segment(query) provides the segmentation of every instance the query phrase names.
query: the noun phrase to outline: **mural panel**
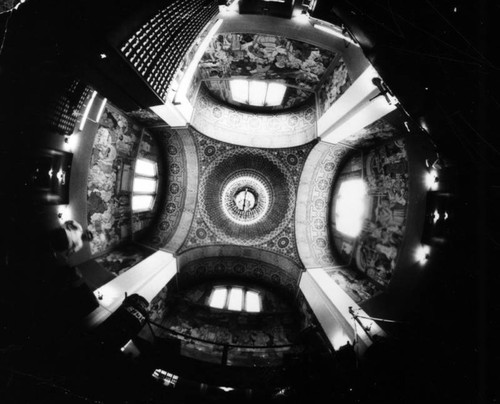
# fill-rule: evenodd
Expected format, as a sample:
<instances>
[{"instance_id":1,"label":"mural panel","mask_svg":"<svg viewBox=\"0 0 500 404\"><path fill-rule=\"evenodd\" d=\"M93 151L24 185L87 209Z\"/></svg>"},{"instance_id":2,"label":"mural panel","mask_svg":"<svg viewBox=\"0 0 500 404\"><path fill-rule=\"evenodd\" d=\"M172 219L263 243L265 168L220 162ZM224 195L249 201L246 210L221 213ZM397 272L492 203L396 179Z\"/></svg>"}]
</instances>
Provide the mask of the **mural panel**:
<instances>
[{"instance_id":1,"label":"mural panel","mask_svg":"<svg viewBox=\"0 0 500 404\"><path fill-rule=\"evenodd\" d=\"M368 187L368 200L369 206L361 234L355 239L348 238L336 231L335 240L337 248L345 262L352 262L358 270L379 285L384 287L388 285L396 266L399 249L404 233L408 200L408 168L407 155L403 138L387 142L363 155L355 156L353 161L357 161L361 164L350 164L343 171L339 179L339 184L344 179L362 175ZM359 167L363 171L353 170Z\"/></svg>"},{"instance_id":2,"label":"mural panel","mask_svg":"<svg viewBox=\"0 0 500 404\"><path fill-rule=\"evenodd\" d=\"M142 129L129 118L111 105L107 105L100 121L94 142L91 156L87 187L87 212L88 228L94 233L94 238L90 243L91 253L95 255L108 250L123 241L131 238L132 233L147 227L151 219L151 213L132 214L131 202L133 173L133 166L135 159L139 157L157 161L158 157L158 149L152 137L146 133L141 137Z\"/></svg>"},{"instance_id":3,"label":"mural panel","mask_svg":"<svg viewBox=\"0 0 500 404\"><path fill-rule=\"evenodd\" d=\"M382 289L360 272L343 264L331 249L335 243L339 252L343 244L338 245L334 231L330 231L330 203L332 187L338 178L342 162L346 157L350 149L342 144L334 144L318 143L317 165L307 168L311 171L307 187L302 191L308 194L305 212L306 225L300 229L306 233L305 240L310 248L310 256L306 265L310 267L322 267L334 280L355 302L360 303L368 299ZM347 264L348 260L343 263Z\"/></svg>"},{"instance_id":4,"label":"mural panel","mask_svg":"<svg viewBox=\"0 0 500 404\"><path fill-rule=\"evenodd\" d=\"M278 36L262 34L236 33L225 33L217 36L212 40L200 63L199 72L201 79L219 79L244 78L256 80L271 80L280 82L289 86L297 88L301 91L292 91L290 97L287 102L287 106L292 106L306 99L307 92L313 92L335 57L334 53L306 43Z\"/></svg>"},{"instance_id":5,"label":"mural panel","mask_svg":"<svg viewBox=\"0 0 500 404\"><path fill-rule=\"evenodd\" d=\"M131 202L128 190L131 173L132 161L137 153L140 137L140 129L116 109L108 105L103 113L94 142L90 163L87 190L87 201L88 227L94 234L94 238L90 244L91 253L96 254L106 250L128 237L131 233Z\"/></svg>"},{"instance_id":6,"label":"mural panel","mask_svg":"<svg viewBox=\"0 0 500 404\"><path fill-rule=\"evenodd\" d=\"M330 75L328 75L321 85L318 91L318 113L320 117L330 108L333 104L350 86L352 82L349 76L347 68L343 60L341 58Z\"/></svg>"},{"instance_id":7,"label":"mural panel","mask_svg":"<svg viewBox=\"0 0 500 404\"><path fill-rule=\"evenodd\" d=\"M146 248L133 244L129 244L121 248L118 248L95 259L95 261L104 267L104 268L117 276L125 272L149 256L152 252Z\"/></svg>"}]
</instances>

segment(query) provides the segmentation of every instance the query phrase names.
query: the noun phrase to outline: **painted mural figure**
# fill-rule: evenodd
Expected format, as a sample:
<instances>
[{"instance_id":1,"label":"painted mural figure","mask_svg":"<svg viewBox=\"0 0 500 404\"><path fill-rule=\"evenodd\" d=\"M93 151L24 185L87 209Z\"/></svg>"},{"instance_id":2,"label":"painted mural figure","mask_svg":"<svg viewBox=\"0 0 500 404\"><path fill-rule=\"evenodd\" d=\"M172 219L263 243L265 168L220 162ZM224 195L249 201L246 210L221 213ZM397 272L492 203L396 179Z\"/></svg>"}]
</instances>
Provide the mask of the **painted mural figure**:
<instances>
[{"instance_id":1,"label":"painted mural figure","mask_svg":"<svg viewBox=\"0 0 500 404\"><path fill-rule=\"evenodd\" d=\"M278 81L292 86L285 101L287 107L307 99L320 81L334 58L334 54L309 44L274 35L256 34L225 33L214 38L205 53L200 63L200 71L202 79L208 79L219 78L223 79L240 78L247 78ZM211 89L216 89L221 93L228 91L225 86L207 81L206 85ZM228 95L224 95L222 99L229 99Z\"/></svg>"},{"instance_id":2,"label":"painted mural figure","mask_svg":"<svg viewBox=\"0 0 500 404\"><path fill-rule=\"evenodd\" d=\"M354 239L349 239L337 234L337 247L345 264L354 264L355 271L366 280L361 292L348 282L349 276L336 274L334 278L339 285L354 299L363 299L370 295L368 283L373 285L372 293L388 285L392 277L397 262L399 249L403 240L408 202L408 166L404 141L399 139L389 141L365 154L359 154L351 159L341 176L363 178L368 187L368 212L364 220L361 233ZM388 124L378 123L375 127L382 131L382 138L388 133L394 133ZM352 244L350 248L345 247Z\"/></svg>"},{"instance_id":3,"label":"painted mural figure","mask_svg":"<svg viewBox=\"0 0 500 404\"><path fill-rule=\"evenodd\" d=\"M126 118L109 106L107 106L103 114L95 139L90 164L87 193L88 217L89 229L96 235L90 244L92 254L104 251L111 246L117 243L131 232L130 217L130 207L129 196L126 203L121 196L115 197L116 193L119 192L117 182L121 178L121 174L128 160L137 153L139 136L134 133L135 129Z\"/></svg>"}]
</instances>

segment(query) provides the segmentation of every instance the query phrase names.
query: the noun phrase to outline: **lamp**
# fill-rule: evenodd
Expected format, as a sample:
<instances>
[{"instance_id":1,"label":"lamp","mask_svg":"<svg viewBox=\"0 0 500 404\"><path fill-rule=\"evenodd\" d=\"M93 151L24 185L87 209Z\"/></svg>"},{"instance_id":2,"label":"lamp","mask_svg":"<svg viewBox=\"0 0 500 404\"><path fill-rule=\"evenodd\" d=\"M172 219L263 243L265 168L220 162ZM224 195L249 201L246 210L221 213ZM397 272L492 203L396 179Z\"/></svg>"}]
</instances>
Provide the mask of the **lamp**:
<instances>
[{"instance_id":1,"label":"lamp","mask_svg":"<svg viewBox=\"0 0 500 404\"><path fill-rule=\"evenodd\" d=\"M430 256L430 247L426 245L422 245L416 249L415 257L420 264L423 265L426 263Z\"/></svg>"}]
</instances>

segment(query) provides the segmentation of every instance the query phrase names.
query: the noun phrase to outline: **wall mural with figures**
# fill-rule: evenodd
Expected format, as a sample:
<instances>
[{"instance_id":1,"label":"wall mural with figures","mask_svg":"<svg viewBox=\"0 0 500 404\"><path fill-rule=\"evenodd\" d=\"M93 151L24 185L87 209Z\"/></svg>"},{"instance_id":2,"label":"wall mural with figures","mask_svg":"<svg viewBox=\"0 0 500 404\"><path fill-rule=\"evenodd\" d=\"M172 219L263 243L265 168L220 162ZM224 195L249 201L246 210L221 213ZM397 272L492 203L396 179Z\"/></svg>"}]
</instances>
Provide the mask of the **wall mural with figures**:
<instances>
[{"instance_id":1,"label":"wall mural with figures","mask_svg":"<svg viewBox=\"0 0 500 404\"><path fill-rule=\"evenodd\" d=\"M340 57L338 63L334 65L333 71L329 72L318 90L318 116L322 116L344 92L349 88L352 83L352 81L350 77L346 66L343 60Z\"/></svg>"},{"instance_id":2,"label":"wall mural with figures","mask_svg":"<svg viewBox=\"0 0 500 404\"><path fill-rule=\"evenodd\" d=\"M148 249L135 244L128 244L117 248L95 259L95 261L107 270L117 276L125 272L146 258L153 252Z\"/></svg>"},{"instance_id":3,"label":"wall mural with figures","mask_svg":"<svg viewBox=\"0 0 500 404\"><path fill-rule=\"evenodd\" d=\"M210 343L238 345L263 348L258 350L234 347L227 351L227 363L231 365L254 366L282 363L284 353L300 352L300 347L275 348L275 345L294 344L298 339L301 326L318 325L309 309L307 313L301 313L294 310L288 301L259 284L247 283L241 284L259 293L262 304L261 313L250 313L209 308L208 303L215 283L209 281L176 291L176 286L169 283L152 301L150 308L150 319L169 330L206 341L206 343L194 340L184 339L180 341L181 351L183 355L200 360L205 360L216 363L221 363L222 355L221 347ZM156 336L172 336L160 328L155 328Z\"/></svg>"},{"instance_id":4,"label":"wall mural with figures","mask_svg":"<svg viewBox=\"0 0 500 404\"><path fill-rule=\"evenodd\" d=\"M103 112L94 141L93 148L89 164L90 166L87 185L87 211L88 229L93 232L94 238L90 244L91 254L96 255L104 252L124 241L130 239L133 232L146 226L140 223L144 220L136 216L132 217L131 199L131 187L133 175L133 164L138 155L147 158L154 159L153 141L147 134L141 143L141 136L142 128L113 106L108 104Z\"/></svg>"},{"instance_id":5,"label":"wall mural with figures","mask_svg":"<svg viewBox=\"0 0 500 404\"><path fill-rule=\"evenodd\" d=\"M335 227L335 195L332 207L332 231L337 249L344 263L350 263L358 272L357 276L365 277L374 282L376 286L384 288L389 284L394 270L396 266L399 250L404 234L408 201L408 163L404 140L400 138L393 140L389 140L365 153L359 152L350 159L344 167L339 176L335 192L343 181L354 178L363 178L367 186L367 209L362 230L359 236L353 239L342 234Z\"/></svg>"},{"instance_id":6,"label":"wall mural with figures","mask_svg":"<svg viewBox=\"0 0 500 404\"><path fill-rule=\"evenodd\" d=\"M201 60L199 67L199 73L200 77L214 94L224 101L231 101L229 86L223 81L231 79L240 78L258 80L270 80L280 82L288 86L283 105L277 108L288 108L302 103L313 94L335 57L334 53L310 44L274 35L242 33L222 33L213 39Z\"/></svg>"}]
</instances>

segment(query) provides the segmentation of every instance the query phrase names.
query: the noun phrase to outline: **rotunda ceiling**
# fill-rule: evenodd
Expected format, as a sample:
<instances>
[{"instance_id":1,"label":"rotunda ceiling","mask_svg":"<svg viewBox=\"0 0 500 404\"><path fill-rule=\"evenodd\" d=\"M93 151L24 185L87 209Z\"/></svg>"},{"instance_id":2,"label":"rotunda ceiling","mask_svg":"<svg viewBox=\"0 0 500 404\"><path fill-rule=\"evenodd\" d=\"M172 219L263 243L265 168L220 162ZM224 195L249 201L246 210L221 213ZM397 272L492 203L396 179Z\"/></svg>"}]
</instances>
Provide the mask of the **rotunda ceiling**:
<instances>
[{"instance_id":1,"label":"rotunda ceiling","mask_svg":"<svg viewBox=\"0 0 500 404\"><path fill-rule=\"evenodd\" d=\"M295 190L292 177L281 161L271 153L258 149L242 149L230 150L214 160L207 168L201 177L199 190L200 212L205 222L212 232L218 234L220 238L226 242L239 245L251 245L264 243L272 239L284 229L292 216L295 204ZM298 162L297 157L290 153L290 159ZM213 149L207 148L205 152Z\"/></svg>"},{"instance_id":2,"label":"rotunda ceiling","mask_svg":"<svg viewBox=\"0 0 500 404\"><path fill-rule=\"evenodd\" d=\"M314 142L296 148L276 149L270 150L237 146L216 141L192 130L197 147L199 178L197 204L191 228L185 241L178 253L201 246L216 245L229 245L255 247L284 255L301 265L296 246L294 218L297 188L304 163Z\"/></svg>"}]
</instances>

